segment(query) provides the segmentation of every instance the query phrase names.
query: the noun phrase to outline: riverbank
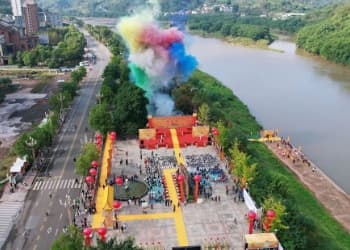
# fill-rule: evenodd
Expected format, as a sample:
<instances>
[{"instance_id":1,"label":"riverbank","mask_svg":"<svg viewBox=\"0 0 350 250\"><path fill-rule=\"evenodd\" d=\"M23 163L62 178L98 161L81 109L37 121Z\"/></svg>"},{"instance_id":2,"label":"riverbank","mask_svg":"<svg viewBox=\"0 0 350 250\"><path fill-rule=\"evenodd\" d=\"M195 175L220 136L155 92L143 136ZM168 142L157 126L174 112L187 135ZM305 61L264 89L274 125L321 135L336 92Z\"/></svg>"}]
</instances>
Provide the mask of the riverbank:
<instances>
[{"instance_id":1,"label":"riverbank","mask_svg":"<svg viewBox=\"0 0 350 250\"><path fill-rule=\"evenodd\" d=\"M269 47L270 45L267 40L262 39L255 41L249 38L245 37L231 37L229 36L225 37L221 35L217 34L209 33L211 34L201 31L197 31L189 30L190 34L200 36L204 38L214 38L219 39L229 44L248 48L259 49L277 52L282 53L285 51Z\"/></svg>"},{"instance_id":2,"label":"riverbank","mask_svg":"<svg viewBox=\"0 0 350 250\"><path fill-rule=\"evenodd\" d=\"M300 181L318 200L330 213L349 233L350 231L350 210L350 198L348 194L337 185L318 167L313 163L309 161L310 165L302 163L302 161L293 159L285 154L287 147L279 142L266 142L265 144L271 151L286 167L293 172Z\"/></svg>"}]
</instances>

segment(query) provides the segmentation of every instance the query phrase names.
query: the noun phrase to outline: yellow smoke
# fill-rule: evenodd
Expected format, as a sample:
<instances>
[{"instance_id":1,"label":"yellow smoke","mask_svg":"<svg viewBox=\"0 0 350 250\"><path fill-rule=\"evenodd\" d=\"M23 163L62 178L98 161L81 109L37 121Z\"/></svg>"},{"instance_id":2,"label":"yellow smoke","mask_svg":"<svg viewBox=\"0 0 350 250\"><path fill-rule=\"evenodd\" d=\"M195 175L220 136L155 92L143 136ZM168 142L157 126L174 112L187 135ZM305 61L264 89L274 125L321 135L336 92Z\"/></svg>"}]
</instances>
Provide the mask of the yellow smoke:
<instances>
[{"instance_id":1,"label":"yellow smoke","mask_svg":"<svg viewBox=\"0 0 350 250\"><path fill-rule=\"evenodd\" d=\"M143 49L144 49L142 44L140 44L140 37L144 27L150 24L155 22L155 16L159 14L160 9L159 5L158 0L149 0L149 6L143 6L143 9L136 14L129 17L125 17L121 18L121 19L117 25L117 29L118 33L122 36L126 43L131 53L136 53Z\"/></svg>"}]
</instances>

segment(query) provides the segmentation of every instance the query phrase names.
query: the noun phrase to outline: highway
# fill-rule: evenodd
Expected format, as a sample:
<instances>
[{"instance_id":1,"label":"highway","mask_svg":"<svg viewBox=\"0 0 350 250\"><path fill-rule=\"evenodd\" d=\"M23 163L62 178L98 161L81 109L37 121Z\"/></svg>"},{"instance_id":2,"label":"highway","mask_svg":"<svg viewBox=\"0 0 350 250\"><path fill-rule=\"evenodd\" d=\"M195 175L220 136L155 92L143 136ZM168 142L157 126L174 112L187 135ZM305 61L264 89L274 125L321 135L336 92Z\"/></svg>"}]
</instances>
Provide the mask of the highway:
<instances>
[{"instance_id":1,"label":"highway","mask_svg":"<svg viewBox=\"0 0 350 250\"><path fill-rule=\"evenodd\" d=\"M88 126L88 115L91 108L96 102L96 96L99 91L101 83L101 76L105 67L108 63L111 55L107 48L95 41L92 37L85 33L87 41L87 47L95 51L97 58L96 64L88 67L87 75L82 82L78 95L74 100L69 111L55 143L52 148L52 164L47 175L37 177L30 190L25 201L24 208L6 243L3 248L5 250L44 250L49 249L53 241L64 231L65 227L72 223L73 215L71 205L72 201L80 196L81 188L83 184L83 177L77 176L74 170L74 163L73 159L80 153L83 146L87 140L92 139L93 133L91 130L85 131ZM74 180L78 178L78 183Z\"/></svg>"}]
</instances>

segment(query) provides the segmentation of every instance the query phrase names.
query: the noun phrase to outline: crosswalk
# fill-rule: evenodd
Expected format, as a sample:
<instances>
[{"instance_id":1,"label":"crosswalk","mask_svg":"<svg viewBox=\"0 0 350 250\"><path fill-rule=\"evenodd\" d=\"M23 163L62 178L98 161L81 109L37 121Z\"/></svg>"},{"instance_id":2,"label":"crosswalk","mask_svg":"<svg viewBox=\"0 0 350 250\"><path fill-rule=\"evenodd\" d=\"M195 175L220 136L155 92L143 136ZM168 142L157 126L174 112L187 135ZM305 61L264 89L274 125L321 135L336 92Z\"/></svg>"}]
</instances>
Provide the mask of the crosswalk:
<instances>
[{"instance_id":1,"label":"crosswalk","mask_svg":"<svg viewBox=\"0 0 350 250\"><path fill-rule=\"evenodd\" d=\"M33 185L32 190L48 190L67 189L76 189L81 188L82 184L82 178L76 182L76 179L67 179L55 178L52 178L48 179L38 179Z\"/></svg>"},{"instance_id":2,"label":"crosswalk","mask_svg":"<svg viewBox=\"0 0 350 250\"><path fill-rule=\"evenodd\" d=\"M0 246L2 246L6 240L9 234L15 220L19 214L24 203L20 202L9 201L0 202Z\"/></svg>"}]
</instances>

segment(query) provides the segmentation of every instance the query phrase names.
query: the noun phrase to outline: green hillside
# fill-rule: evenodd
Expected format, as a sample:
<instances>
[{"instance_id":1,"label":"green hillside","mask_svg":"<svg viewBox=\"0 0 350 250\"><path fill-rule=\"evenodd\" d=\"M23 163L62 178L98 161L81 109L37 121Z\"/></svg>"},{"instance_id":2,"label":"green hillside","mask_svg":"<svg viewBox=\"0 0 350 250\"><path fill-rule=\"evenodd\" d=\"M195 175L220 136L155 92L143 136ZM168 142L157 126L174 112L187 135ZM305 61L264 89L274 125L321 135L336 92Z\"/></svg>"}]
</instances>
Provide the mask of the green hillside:
<instances>
[{"instance_id":1,"label":"green hillside","mask_svg":"<svg viewBox=\"0 0 350 250\"><path fill-rule=\"evenodd\" d=\"M298 32L296 42L298 47L304 49L309 52L323 57L329 60L346 65L350 65L350 4L348 5L337 8L332 16L323 20L310 25L307 25Z\"/></svg>"},{"instance_id":2,"label":"green hillside","mask_svg":"<svg viewBox=\"0 0 350 250\"><path fill-rule=\"evenodd\" d=\"M205 3L210 6L221 4L233 7L237 13L238 11L250 14L258 14L270 12L283 12L304 11L330 4L349 0L265 0L159 0L163 12L170 12L182 10L193 10L201 6ZM146 0L87 0L83 1L73 0L37 0L37 1L41 7L46 8L66 14L71 15L96 16L115 17L131 13L137 9L141 5L148 1Z\"/></svg>"}]
</instances>

